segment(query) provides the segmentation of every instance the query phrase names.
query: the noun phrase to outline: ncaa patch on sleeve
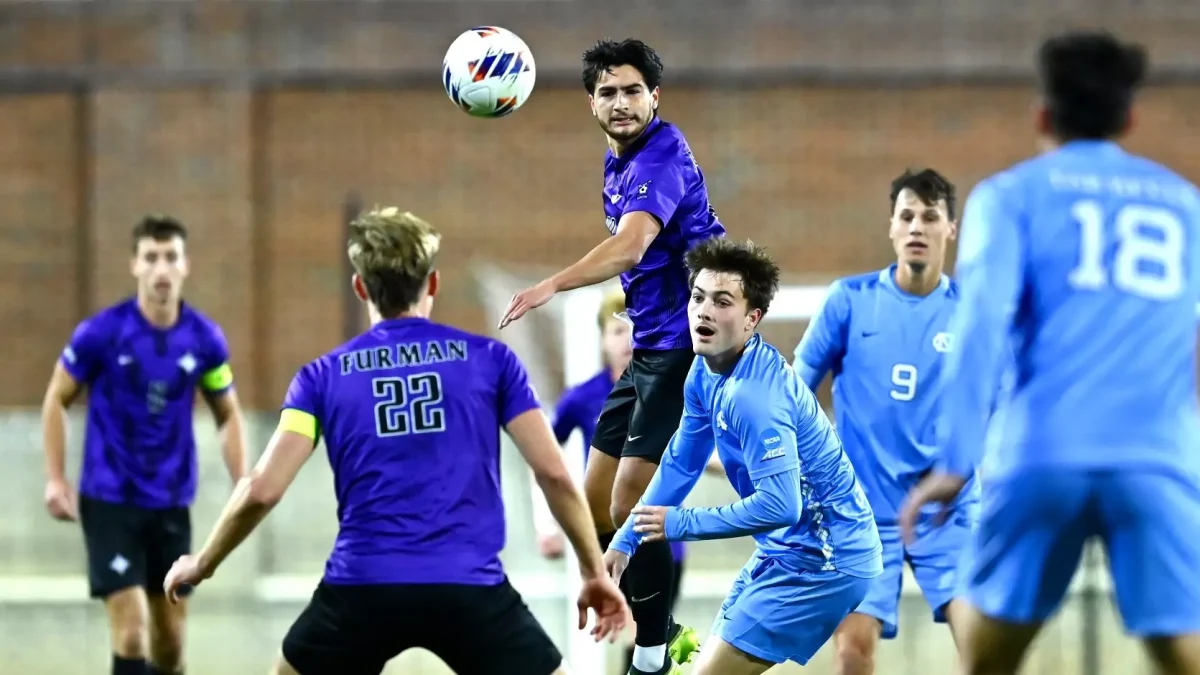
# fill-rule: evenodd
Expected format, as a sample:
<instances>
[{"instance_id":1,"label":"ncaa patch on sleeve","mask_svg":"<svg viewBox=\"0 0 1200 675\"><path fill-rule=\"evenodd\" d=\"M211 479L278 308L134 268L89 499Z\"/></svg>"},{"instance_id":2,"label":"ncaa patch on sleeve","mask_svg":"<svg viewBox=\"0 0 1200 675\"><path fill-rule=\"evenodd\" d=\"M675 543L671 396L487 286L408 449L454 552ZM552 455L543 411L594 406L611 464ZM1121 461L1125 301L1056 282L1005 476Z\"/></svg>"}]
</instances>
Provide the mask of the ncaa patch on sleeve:
<instances>
[{"instance_id":1,"label":"ncaa patch on sleeve","mask_svg":"<svg viewBox=\"0 0 1200 675\"><path fill-rule=\"evenodd\" d=\"M761 459L765 461L778 458L783 457L785 453L782 447L782 436L780 432L772 428L768 428L761 433L760 440L760 444L765 451Z\"/></svg>"}]
</instances>

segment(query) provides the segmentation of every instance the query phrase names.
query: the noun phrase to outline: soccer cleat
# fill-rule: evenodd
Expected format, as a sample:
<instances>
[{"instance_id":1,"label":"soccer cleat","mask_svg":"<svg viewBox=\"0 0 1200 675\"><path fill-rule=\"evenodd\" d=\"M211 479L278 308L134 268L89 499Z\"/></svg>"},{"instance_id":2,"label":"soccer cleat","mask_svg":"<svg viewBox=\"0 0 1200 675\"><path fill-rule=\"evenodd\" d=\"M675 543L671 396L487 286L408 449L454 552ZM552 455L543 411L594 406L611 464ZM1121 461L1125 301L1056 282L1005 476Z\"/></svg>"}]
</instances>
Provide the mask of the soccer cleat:
<instances>
[{"instance_id":1,"label":"soccer cleat","mask_svg":"<svg viewBox=\"0 0 1200 675\"><path fill-rule=\"evenodd\" d=\"M676 623L672 617L668 633L668 658L676 664L681 665L691 662L700 650L700 643L697 633L693 628Z\"/></svg>"}]
</instances>

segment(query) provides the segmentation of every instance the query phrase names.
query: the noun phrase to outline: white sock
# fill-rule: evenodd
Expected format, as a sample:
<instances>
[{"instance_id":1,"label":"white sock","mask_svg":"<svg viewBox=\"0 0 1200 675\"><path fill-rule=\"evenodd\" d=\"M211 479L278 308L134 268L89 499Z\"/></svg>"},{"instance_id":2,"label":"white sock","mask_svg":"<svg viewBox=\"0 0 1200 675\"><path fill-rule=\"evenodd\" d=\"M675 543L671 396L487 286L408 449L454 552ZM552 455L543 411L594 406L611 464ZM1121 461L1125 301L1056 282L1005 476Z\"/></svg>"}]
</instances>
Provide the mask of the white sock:
<instances>
[{"instance_id":1,"label":"white sock","mask_svg":"<svg viewBox=\"0 0 1200 675\"><path fill-rule=\"evenodd\" d=\"M635 646L632 661L632 665L640 671L651 673L656 673L662 669L665 663L667 648L665 644L651 647Z\"/></svg>"}]
</instances>

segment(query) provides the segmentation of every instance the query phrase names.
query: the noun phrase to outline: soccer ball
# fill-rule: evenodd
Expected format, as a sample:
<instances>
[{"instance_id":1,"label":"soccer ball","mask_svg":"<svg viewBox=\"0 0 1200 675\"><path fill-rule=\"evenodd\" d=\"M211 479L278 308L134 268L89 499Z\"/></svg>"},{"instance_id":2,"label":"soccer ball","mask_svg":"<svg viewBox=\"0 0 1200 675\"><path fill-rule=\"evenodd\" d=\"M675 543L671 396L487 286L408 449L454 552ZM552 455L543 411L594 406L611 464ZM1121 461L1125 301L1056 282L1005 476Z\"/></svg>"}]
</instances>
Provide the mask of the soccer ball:
<instances>
[{"instance_id":1,"label":"soccer ball","mask_svg":"<svg viewBox=\"0 0 1200 675\"><path fill-rule=\"evenodd\" d=\"M463 110L472 116L493 118L508 115L523 105L533 90L535 81L535 63L528 46L515 33L497 26L480 26L464 32L450 45L444 58L442 76L444 88L450 99Z\"/></svg>"}]
</instances>

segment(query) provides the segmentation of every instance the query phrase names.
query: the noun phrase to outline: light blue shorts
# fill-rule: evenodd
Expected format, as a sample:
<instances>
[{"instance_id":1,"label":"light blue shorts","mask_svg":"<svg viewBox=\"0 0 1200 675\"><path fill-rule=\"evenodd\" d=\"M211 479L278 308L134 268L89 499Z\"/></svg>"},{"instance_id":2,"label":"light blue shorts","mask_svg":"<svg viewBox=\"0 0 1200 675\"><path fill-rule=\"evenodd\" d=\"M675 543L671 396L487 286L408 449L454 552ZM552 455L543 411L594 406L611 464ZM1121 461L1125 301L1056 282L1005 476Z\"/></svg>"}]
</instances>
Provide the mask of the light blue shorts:
<instances>
[{"instance_id":1,"label":"light blue shorts","mask_svg":"<svg viewBox=\"0 0 1200 675\"><path fill-rule=\"evenodd\" d=\"M977 533L969 552L970 562L965 579L968 599L985 615L1014 624L1043 623L1060 606L1081 558L1085 542L1093 536L1102 539L1113 580L1117 607L1128 632L1141 637L1172 636L1200 632L1200 477L1172 471L1130 470L1091 471L1041 468L1003 477L987 486Z\"/></svg>"},{"instance_id":2,"label":"light blue shorts","mask_svg":"<svg viewBox=\"0 0 1200 675\"><path fill-rule=\"evenodd\" d=\"M766 557L757 551L740 572L720 610L712 631L724 641L750 655L775 664L790 660L803 666L828 641L844 618L857 607L866 595L870 580L851 576L835 571L813 571L796 568L773 557Z\"/></svg>"},{"instance_id":3,"label":"light blue shorts","mask_svg":"<svg viewBox=\"0 0 1200 675\"><path fill-rule=\"evenodd\" d=\"M903 567L906 563L911 567L915 579L932 611L934 622L944 623L946 619L944 610L950 601L959 595L960 570L969 545L976 518L977 504L961 506L950 514L944 524L934 527L928 518L918 525L917 538L912 546L904 546L898 525L877 525L883 547L884 574L872 580L866 598L854 612L877 618L882 623L882 637L887 640L896 637L898 630L899 604L902 589Z\"/></svg>"}]
</instances>

